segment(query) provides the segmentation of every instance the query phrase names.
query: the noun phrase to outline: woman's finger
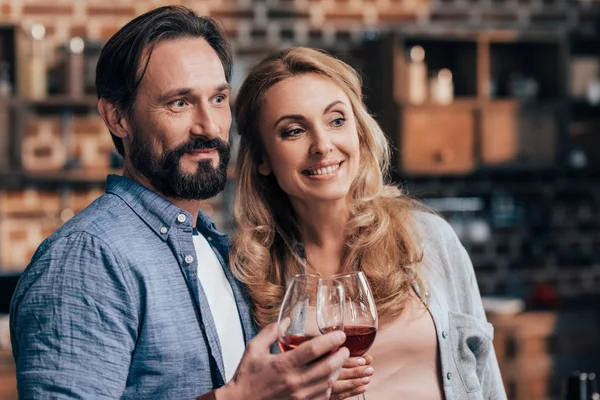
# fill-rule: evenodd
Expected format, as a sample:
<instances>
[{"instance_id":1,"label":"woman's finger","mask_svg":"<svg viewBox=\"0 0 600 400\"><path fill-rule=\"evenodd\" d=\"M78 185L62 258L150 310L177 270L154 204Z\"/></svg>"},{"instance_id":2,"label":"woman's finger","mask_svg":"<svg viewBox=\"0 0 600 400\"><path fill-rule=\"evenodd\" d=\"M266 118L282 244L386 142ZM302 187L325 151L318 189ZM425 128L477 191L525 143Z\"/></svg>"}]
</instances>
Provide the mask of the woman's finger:
<instances>
[{"instance_id":1,"label":"woman's finger","mask_svg":"<svg viewBox=\"0 0 600 400\"><path fill-rule=\"evenodd\" d=\"M370 377L366 377L358 379L343 380L339 380L335 382L332 389L332 393L336 394L340 394L353 391L361 387L366 387L370 381Z\"/></svg>"},{"instance_id":2,"label":"woman's finger","mask_svg":"<svg viewBox=\"0 0 600 400\"><path fill-rule=\"evenodd\" d=\"M336 392L335 389L335 384L333 389L331 399L334 400L340 400L352 397L357 396L367 391L367 389L366 385L363 385L355 388L340 392Z\"/></svg>"},{"instance_id":3,"label":"woman's finger","mask_svg":"<svg viewBox=\"0 0 600 400\"><path fill-rule=\"evenodd\" d=\"M341 371L340 378L338 379L342 380L357 379L365 377L369 377L374 374L374 369L370 365L365 367L346 368L344 367Z\"/></svg>"},{"instance_id":4,"label":"woman's finger","mask_svg":"<svg viewBox=\"0 0 600 400\"><path fill-rule=\"evenodd\" d=\"M346 362L343 367L344 368L353 368L367 365L367 361L365 358L361 357L350 357Z\"/></svg>"}]
</instances>

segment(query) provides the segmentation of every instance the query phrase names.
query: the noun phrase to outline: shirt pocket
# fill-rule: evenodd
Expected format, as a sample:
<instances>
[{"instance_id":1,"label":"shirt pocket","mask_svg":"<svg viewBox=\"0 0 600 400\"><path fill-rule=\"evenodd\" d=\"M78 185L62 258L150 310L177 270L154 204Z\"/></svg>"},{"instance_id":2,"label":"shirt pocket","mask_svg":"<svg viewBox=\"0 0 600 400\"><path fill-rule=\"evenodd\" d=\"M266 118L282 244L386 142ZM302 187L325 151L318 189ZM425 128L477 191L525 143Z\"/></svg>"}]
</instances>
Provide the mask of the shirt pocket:
<instances>
[{"instance_id":1,"label":"shirt pocket","mask_svg":"<svg viewBox=\"0 0 600 400\"><path fill-rule=\"evenodd\" d=\"M481 382L483 378L492 346L493 340L493 326L486 321L467 314L453 312L449 312L450 340L451 338L452 353L463 385L467 393L477 392L481 390Z\"/></svg>"}]
</instances>

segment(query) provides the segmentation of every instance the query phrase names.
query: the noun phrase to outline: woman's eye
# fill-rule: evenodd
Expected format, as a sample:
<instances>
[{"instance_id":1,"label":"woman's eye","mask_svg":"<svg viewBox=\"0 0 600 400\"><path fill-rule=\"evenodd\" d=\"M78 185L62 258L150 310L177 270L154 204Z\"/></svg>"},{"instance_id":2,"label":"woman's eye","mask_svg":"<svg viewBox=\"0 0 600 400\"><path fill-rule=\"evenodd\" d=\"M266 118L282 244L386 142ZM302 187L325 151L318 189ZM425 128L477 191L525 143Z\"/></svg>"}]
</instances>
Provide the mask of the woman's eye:
<instances>
[{"instance_id":1,"label":"woman's eye","mask_svg":"<svg viewBox=\"0 0 600 400\"><path fill-rule=\"evenodd\" d=\"M335 127L340 127L344 125L345 119L346 118L338 118L334 120L330 123Z\"/></svg>"},{"instance_id":2,"label":"woman's eye","mask_svg":"<svg viewBox=\"0 0 600 400\"><path fill-rule=\"evenodd\" d=\"M295 128L293 129L287 130L282 133L282 136L285 137L295 137L299 135L303 132L303 130L299 128Z\"/></svg>"}]
</instances>

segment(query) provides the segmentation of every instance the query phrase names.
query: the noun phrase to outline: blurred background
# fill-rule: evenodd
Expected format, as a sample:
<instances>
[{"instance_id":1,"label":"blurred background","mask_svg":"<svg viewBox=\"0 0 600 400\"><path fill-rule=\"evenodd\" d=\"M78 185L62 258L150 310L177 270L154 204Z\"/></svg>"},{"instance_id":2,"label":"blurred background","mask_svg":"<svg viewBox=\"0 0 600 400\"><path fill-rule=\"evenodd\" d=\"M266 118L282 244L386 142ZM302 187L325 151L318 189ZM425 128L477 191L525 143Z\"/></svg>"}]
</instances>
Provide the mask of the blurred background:
<instances>
[{"instance_id":1,"label":"blurred background","mask_svg":"<svg viewBox=\"0 0 600 400\"><path fill-rule=\"evenodd\" d=\"M495 345L510 400L566 399L567 376L575 371L589 374L582 380L594 381L592 372L600 372L600 137L600 2L596 0L175 0L5 0L0 2L0 399L17 398L8 330L8 307L15 283L41 241L102 193L107 173L119 173L122 162L113 149L112 141L96 110L95 67L102 44L134 16L164 4L183 4L221 21L234 47L234 92L250 68L268 52L289 46L302 45L327 49L357 69L364 79L365 100L395 147L393 180L447 218L471 255L488 315L495 326ZM233 175L225 192L203 206L222 230L230 233Z\"/></svg>"}]
</instances>

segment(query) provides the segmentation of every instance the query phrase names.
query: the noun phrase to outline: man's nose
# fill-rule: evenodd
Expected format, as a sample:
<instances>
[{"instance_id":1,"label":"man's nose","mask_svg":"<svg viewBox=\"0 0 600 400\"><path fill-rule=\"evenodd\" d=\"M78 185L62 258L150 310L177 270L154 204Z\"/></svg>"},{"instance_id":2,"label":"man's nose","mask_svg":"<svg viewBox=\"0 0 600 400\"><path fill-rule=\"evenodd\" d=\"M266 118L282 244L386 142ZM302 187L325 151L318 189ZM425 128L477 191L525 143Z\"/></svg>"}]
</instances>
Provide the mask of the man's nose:
<instances>
[{"instance_id":1,"label":"man's nose","mask_svg":"<svg viewBox=\"0 0 600 400\"><path fill-rule=\"evenodd\" d=\"M215 114L217 111L211 109L208 105L204 104L200 104L196 109L194 125L192 127L192 134L200 135L205 136L210 138L219 137L220 133Z\"/></svg>"}]
</instances>

